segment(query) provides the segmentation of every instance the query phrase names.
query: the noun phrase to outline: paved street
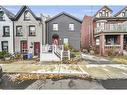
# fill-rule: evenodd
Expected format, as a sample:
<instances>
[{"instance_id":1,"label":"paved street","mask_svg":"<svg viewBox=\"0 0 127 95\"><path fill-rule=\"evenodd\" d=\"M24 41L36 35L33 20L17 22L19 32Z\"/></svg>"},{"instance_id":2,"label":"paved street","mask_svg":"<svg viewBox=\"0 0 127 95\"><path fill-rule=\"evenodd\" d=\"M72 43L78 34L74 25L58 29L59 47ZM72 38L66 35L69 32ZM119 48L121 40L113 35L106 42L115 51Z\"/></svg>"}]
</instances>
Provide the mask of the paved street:
<instances>
[{"instance_id":1,"label":"paved street","mask_svg":"<svg viewBox=\"0 0 127 95\"><path fill-rule=\"evenodd\" d=\"M9 76L5 74L3 76L3 80L1 84L0 85L0 89L14 89L12 90L17 89L29 89L27 90L31 89L35 90L36 89L100 89L98 90L103 89L127 89L127 80L125 79L115 79L99 80L84 80L71 78L65 79L55 80L51 79L41 80L23 80L11 81Z\"/></svg>"}]
</instances>

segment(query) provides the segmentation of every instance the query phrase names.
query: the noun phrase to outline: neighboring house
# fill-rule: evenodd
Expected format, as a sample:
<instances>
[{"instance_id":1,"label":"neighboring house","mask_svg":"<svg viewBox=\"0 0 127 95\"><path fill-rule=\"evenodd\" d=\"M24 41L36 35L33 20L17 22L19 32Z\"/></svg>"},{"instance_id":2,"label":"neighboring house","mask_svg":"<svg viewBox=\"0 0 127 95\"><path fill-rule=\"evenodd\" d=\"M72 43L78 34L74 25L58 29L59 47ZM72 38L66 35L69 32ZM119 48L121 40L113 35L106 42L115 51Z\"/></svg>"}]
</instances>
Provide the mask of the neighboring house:
<instances>
[{"instance_id":1,"label":"neighboring house","mask_svg":"<svg viewBox=\"0 0 127 95\"><path fill-rule=\"evenodd\" d=\"M110 50L114 50L114 51L119 53L123 53L124 48L125 49L127 50L126 46L127 44L127 26L126 28L127 24L126 22L127 20L127 7L126 7L119 12L113 16L112 15L112 11L109 7L105 6L101 8L95 15L93 20L94 32L94 44L97 50L101 55L105 55Z\"/></svg>"},{"instance_id":2,"label":"neighboring house","mask_svg":"<svg viewBox=\"0 0 127 95\"><path fill-rule=\"evenodd\" d=\"M84 16L81 28L81 49L90 49L91 46L92 48L93 36L93 18L90 16Z\"/></svg>"},{"instance_id":3,"label":"neighboring house","mask_svg":"<svg viewBox=\"0 0 127 95\"><path fill-rule=\"evenodd\" d=\"M15 49L15 52L26 53L31 53L35 56L40 54L40 45L42 45L42 41L43 37L42 38L43 28L43 24L40 17L37 17L28 6L22 6L18 13L16 14L14 24L14 34L15 38L14 36L15 40L14 38L15 46L14 45Z\"/></svg>"},{"instance_id":4,"label":"neighboring house","mask_svg":"<svg viewBox=\"0 0 127 95\"><path fill-rule=\"evenodd\" d=\"M51 18L46 21L46 43L51 45L54 44L60 44L58 45L64 44L68 44L72 47L78 50L80 50L80 43L81 31L80 33L81 25L82 21L71 15L64 12L61 13Z\"/></svg>"},{"instance_id":5,"label":"neighboring house","mask_svg":"<svg viewBox=\"0 0 127 95\"><path fill-rule=\"evenodd\" d=\"M4 51L8 52L12 54L14 53L13 46L14 45L13 42L13 22L14 14L9 11L3 7L1 5L0 7L0 51Z\"/></svg>"}]
</instances>

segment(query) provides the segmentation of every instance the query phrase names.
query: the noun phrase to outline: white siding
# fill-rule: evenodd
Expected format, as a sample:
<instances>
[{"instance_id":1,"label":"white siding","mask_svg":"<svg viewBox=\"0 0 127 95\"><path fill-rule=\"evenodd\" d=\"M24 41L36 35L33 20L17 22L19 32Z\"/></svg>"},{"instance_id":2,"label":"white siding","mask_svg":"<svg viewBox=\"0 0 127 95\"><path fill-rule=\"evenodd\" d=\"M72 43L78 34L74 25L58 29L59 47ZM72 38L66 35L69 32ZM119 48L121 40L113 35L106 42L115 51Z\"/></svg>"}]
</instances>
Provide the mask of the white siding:
<instances>
[{"instance_id":1,"label":"white siding","mask_svg":"<svg viewBox=\"0 0 127 95\"><path fill-rule=\"evenodd\" d=\"M5 21L0 21L0 51L2 51L2 46L1 41L8 41L8 49L9 53L13 53L13 22L5 15L7 14L4 14L5 18ZM3 26L9 26L10 28L10 37L2 37L3 35Z\"/></svg>"}]
</instances>

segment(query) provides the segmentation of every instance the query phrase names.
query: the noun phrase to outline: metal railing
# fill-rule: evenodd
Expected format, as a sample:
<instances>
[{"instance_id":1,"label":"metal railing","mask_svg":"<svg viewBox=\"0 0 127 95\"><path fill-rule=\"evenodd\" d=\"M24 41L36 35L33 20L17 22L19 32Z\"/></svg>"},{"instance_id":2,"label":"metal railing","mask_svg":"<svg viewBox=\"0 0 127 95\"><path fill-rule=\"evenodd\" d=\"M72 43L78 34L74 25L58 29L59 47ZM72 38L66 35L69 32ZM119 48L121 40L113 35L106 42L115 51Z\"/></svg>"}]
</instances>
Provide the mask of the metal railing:
<instances>
[{"instance_id":1,"label":"metal railing","mask_svg":"<svg viewBox=\"0 0 127 95\"><path fill-rule=\"evenodd\" d=\"M121 47L121 45L105 45L105 48L108 49L120 49Z\"/></svg>"}]
</instances>

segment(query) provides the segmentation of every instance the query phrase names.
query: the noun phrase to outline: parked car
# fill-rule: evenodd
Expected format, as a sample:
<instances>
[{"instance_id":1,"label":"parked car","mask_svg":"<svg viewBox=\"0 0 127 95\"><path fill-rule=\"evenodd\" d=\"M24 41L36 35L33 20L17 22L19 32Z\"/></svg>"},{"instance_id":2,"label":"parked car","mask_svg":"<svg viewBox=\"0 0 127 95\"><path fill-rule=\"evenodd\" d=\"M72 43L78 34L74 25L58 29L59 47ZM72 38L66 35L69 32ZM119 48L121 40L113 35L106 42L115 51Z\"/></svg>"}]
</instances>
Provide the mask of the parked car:
<instances>
[{"instance_id":1,"label":"parked car","mask_svg":"<svg viewBox=\"0 0 127 95\"><path fill-rule=\"evenodd\" d=\"M2 80L2 75L3 73L1 65L0 68L0 84Z\"/></svg>"}]
</instances>

